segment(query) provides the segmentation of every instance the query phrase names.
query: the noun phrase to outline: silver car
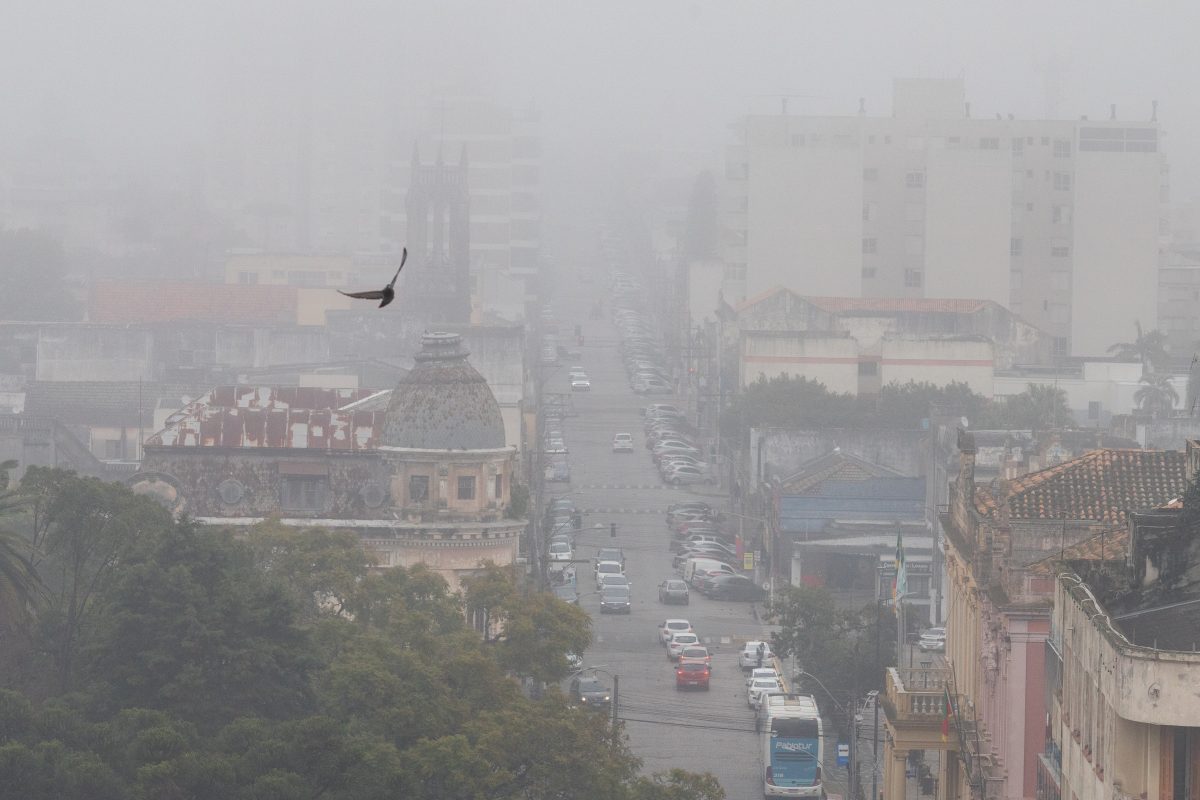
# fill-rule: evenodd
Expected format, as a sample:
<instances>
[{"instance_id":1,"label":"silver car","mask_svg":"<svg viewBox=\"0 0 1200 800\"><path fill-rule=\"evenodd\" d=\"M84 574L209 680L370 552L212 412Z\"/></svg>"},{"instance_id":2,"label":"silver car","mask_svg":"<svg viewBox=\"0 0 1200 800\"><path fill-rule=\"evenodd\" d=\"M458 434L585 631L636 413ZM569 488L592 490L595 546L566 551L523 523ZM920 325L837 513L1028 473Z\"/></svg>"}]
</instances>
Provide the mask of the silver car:
<instances>
[{"instance_id":1,"label":"silver car","mask_svg":"<svg viewBox=\"0 0 1200 800\"><path fill-rule=\"evenodd\" d=\"M664 604L678 604L689 605L689 589L685 581L674 579L670 579L662 582L659 586L659 601Z\"/></svg>"}]
</instances>

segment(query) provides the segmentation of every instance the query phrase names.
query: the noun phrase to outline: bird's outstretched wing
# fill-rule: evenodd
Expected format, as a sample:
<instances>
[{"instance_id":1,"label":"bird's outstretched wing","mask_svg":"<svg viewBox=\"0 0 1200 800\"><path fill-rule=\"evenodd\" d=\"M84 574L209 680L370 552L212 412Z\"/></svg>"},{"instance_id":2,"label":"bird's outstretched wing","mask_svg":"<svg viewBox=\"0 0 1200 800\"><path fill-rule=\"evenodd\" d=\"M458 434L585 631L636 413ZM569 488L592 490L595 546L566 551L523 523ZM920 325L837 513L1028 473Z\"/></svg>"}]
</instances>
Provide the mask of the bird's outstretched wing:
<instances>
[{"instance_id":1,"label":"bird's outstretched wing","mask_svg":"<svg viewBox=\"0 0 1200 800\"><path fill-rule=\"evenodd\" d=\"M381 299L384 295L383 290L374 290L350 293L339 290L337 291L347 297L359 299Z\"/></svg>"},{"instance_id":2,"label":"bird's outstretched wing","mask_svg":"<svg viewBox=\"0 0 1200 800\"><path fill-rule=\"evenodd\" d=\"M407 258L407 248L405 247L402 252L402 260L395 274L390 282L389 281L388 287L393 287L400 273L403 268Z\"/></svg>"}]
</instances>

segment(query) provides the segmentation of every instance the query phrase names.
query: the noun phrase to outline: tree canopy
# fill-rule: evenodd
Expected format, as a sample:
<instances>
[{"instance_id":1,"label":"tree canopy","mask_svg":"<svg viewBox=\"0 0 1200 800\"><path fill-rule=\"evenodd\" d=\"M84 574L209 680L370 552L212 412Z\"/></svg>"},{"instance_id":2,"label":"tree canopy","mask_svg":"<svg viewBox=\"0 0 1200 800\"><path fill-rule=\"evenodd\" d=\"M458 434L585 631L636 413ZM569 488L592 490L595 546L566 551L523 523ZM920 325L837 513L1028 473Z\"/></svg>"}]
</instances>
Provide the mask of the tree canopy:
<instances>
[{"instance_id":1,"label":"tree canopy","mask_svg":"<svg viewBox=\"0 0 1200 800\"><path fill-rule=\"evenodd\" d=\"M23 597L34 623L7 631L0 666L0 795L33 799L322 798L337 800L480 798L593 798L617 800L718 800L725 795L711 776L677 772L651 777L638 775L639 762L602 715L580 713L553 687L537 700L526 695L519 677L553 681L566 674L565 649L582 650L591 640L586 614L548 594L529 591L512 572L486 566L464 596L450 591L443 578L422 567L373 570L355 536L323 529L297 530L269 522L238 534L172 517L151 501L120 487L52 470L31 470L15 492L24 502L7 514L16 555L48 586L45 597ZM492 608L500 633L487 642L467 621L467 604ZM30 558L36 536L41 555Z\"/></svg>"},{"instance_id":2,"label":"tree canopy","mask_svg":"<svg viewBox=\"0 0 1200 800\"><path fill-rule=\"evenodd\" d=\"M966 417L974 429L1044 429L1073 427L1073 418L1063 390L1030 383L1025 392L994 401L973 392L967 384L955 382L943 387L928 383L892 383L882 387L878 396L862 396L832 392L817 380L783 375L769 379L761 378L747 387L721 415L722 436L743 438L751 428L829 429L836 428L919 429L926 423L933 409Z\"/></svg>"}]
</instances>

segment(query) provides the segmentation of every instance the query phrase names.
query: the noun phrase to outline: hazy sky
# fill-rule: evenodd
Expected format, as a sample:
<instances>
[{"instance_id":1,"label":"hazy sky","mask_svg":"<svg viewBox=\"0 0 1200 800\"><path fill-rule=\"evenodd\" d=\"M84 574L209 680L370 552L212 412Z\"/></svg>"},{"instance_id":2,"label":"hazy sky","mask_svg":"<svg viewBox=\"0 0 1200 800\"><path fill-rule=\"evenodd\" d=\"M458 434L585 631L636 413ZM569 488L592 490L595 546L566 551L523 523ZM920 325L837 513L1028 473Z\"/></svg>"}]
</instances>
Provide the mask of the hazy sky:
<instances>
[{"instance_id":1,"label":"hazy sky","mask_svg":"<svg viewBox=\"0 0 1200 800\"><path fill-rule=\"evenodd\" d=\"M548 157L597 162L629 147L717 154L733 117L748 110L777 110L779 93L794 95L789 107L796 112L853 113L864 95L869 113L888 113L893 77L964 77L975 115L1044 116L1048 107L1044 64L1059 62L1062 117L1107 118L1111 102L1123 118L1148 119L1152 99L1158 99L1176 200L1200 195L1200 68L1195 55L1200 3L1009 0L1005 2L849 2L653 0L428 0L424 2L256 2L249 0L9 3L0 37L0 146L51 134L80 141L104 161L168 160L203 144L229 109L228 95L253 87L287 105L289 92L304 78L320 86L317 105L359 107L372 113L347 115L348 124L404 124L438 86L471 86L508 103L540 109Z\"/></svg>"}]
</instances>

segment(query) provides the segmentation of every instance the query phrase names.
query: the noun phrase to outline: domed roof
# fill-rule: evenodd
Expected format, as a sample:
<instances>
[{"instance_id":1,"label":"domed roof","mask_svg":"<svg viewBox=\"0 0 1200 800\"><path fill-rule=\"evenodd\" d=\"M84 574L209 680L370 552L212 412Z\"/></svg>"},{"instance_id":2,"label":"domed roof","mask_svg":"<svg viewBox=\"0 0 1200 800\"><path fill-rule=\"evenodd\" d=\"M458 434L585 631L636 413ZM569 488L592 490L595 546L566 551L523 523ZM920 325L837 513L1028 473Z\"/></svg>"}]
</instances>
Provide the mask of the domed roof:
<instances>
[{"instance_id":1,"label":"domed roof","mask_svg":"<svg viewBox=\"0 0 1200 800\"><path fill-rule=\"evenodd\" d=\"M461 346L460 336L455 333L427 333L422 338L422 349L415 357L416 365L399 383L392 393L387 410L380 445L387 447L452 450L494 449L505 447L505 431L498 404L484 378L467 361L468 352Z\"/></svg>"}]
</instances>

